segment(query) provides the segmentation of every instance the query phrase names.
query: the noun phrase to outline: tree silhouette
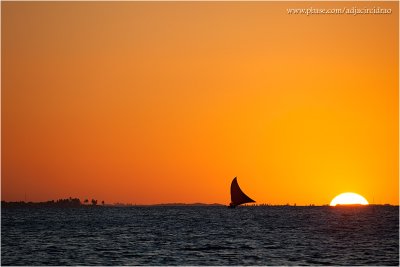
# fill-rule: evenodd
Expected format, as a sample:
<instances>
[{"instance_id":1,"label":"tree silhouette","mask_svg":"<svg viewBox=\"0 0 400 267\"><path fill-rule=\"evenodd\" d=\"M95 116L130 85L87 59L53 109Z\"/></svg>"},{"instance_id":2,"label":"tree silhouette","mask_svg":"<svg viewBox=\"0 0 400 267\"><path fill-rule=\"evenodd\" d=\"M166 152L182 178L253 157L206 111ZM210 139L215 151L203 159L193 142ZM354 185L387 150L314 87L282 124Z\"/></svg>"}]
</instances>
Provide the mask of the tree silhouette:
<instances>
[{"instance_id":1,"label":"tree silhouette","mask_svg":"<svg viewBox=\"0 0 400 267\"><path fill-rule=\"evenodd\" d=\"M85 199L84 202L86 204L89 202L88 199Z\"/></svg>"},{"instance_id":2,"label":"tree silhouette","mask_svg":"<svg viewBox=\"0 0 400 267\"><path fill-rule=\"evenodd\" d=\"M92 205L95 205L93 206L97 205L97 200L93 199L92 199L91 203L92 201Z\"/></svg>"},{"instance_id":3,"label":"tree silhouette","mask_svg":"<svg viewBox=\"0 0 400 267\"><path fill-rule=\"evenodd\" d=\"M104 207L105 204L104 199L102 202L101 202Z\"/></svg>"}]
</instances>

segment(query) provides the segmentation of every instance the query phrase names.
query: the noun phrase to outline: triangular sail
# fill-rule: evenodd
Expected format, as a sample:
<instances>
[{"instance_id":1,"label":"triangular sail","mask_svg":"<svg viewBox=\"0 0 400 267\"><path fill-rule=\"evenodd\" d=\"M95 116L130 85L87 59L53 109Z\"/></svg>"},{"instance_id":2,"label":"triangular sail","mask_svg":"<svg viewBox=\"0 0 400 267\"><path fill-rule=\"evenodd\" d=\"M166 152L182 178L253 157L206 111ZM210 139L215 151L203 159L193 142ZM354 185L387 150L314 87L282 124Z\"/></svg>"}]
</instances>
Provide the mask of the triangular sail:
<instances>
[{"instance_id":1,"label":"triangular sail","mask_svg":"<svg viewBox=\"0 0 400 267\"><path fill-rule=\"evenodd\" d=\"M235 177L232 182L231 185L231 205L235 206L247 203L256 202L253 200L249 197L241 190L237 181L237 178Z\"/></svg>"}]
</instances>

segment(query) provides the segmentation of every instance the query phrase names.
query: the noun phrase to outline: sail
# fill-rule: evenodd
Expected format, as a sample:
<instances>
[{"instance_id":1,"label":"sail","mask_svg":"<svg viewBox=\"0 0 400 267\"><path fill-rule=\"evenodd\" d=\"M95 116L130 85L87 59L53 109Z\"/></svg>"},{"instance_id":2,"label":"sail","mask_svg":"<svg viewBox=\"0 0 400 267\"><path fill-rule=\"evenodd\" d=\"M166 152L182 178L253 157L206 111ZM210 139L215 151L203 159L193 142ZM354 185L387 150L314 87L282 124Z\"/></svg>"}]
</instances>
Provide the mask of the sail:
<instances>
[{"instance_id":1,"label":"sail","mask_svg":"<svg viewBox=\"0 0 400 267\"><path fill-rule=\"evenodd\" d=\"M231 205L235 206L240 205L245 203L256 202L253 200L249 197L241 190L237 181L237 178L235 177L232 182L231 185Z\"/></svg>"}]
</instances>

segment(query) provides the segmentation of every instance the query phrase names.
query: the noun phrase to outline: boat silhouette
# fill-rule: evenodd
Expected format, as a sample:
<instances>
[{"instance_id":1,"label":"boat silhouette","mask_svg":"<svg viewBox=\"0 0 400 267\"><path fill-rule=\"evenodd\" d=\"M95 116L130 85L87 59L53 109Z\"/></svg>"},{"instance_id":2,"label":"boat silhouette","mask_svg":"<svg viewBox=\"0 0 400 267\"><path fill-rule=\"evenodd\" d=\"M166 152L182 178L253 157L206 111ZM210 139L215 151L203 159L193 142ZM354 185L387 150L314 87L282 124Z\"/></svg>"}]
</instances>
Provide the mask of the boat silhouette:
<instances>
[{"instance_id":1,"label":"boat silhouette","mask_svg":"<svg viewBox=\"0 0 400 267\"><path fill-rule=\"evenodd\" d=\"M233 208L237 206L242 204L255 202L255 201L246 195L241 189L237 181L237 177L235 177L232 181L230 190L231 196L231 202L229 206L231 208Z\"/></svg>"}]
</instances>

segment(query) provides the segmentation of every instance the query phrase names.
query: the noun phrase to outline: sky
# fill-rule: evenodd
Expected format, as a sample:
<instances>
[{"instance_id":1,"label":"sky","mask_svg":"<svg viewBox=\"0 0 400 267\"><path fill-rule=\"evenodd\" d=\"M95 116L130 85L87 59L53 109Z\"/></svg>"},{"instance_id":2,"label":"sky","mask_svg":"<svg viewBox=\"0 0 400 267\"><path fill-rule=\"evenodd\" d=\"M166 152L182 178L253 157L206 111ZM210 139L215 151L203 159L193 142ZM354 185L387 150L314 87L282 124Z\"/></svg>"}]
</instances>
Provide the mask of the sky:
<instances>
[{"instance_id":1,"label":"sky","mask_svg":"<svg viewBox=\"0 0 400 267\"><path fill-rule=\"evenodd\" d=\"M371 203L399 204L399 127L398 2L378 3L379 7L391 8L393 13L384 15L288 15L286 8L338 8L355 6L347 2L251 2L168 2L51 2L1 2L1 199L8 201L41 201L70 197L93 198L110 203L154 204L159 203L230 203L229 187L235 175L243 191L259 203L279 204L316 205L328 204L336 195L345 192L354 192L362 195ZM364 3L360 7L375 7L377 3Z\"/></svg>"}]
</instances>

